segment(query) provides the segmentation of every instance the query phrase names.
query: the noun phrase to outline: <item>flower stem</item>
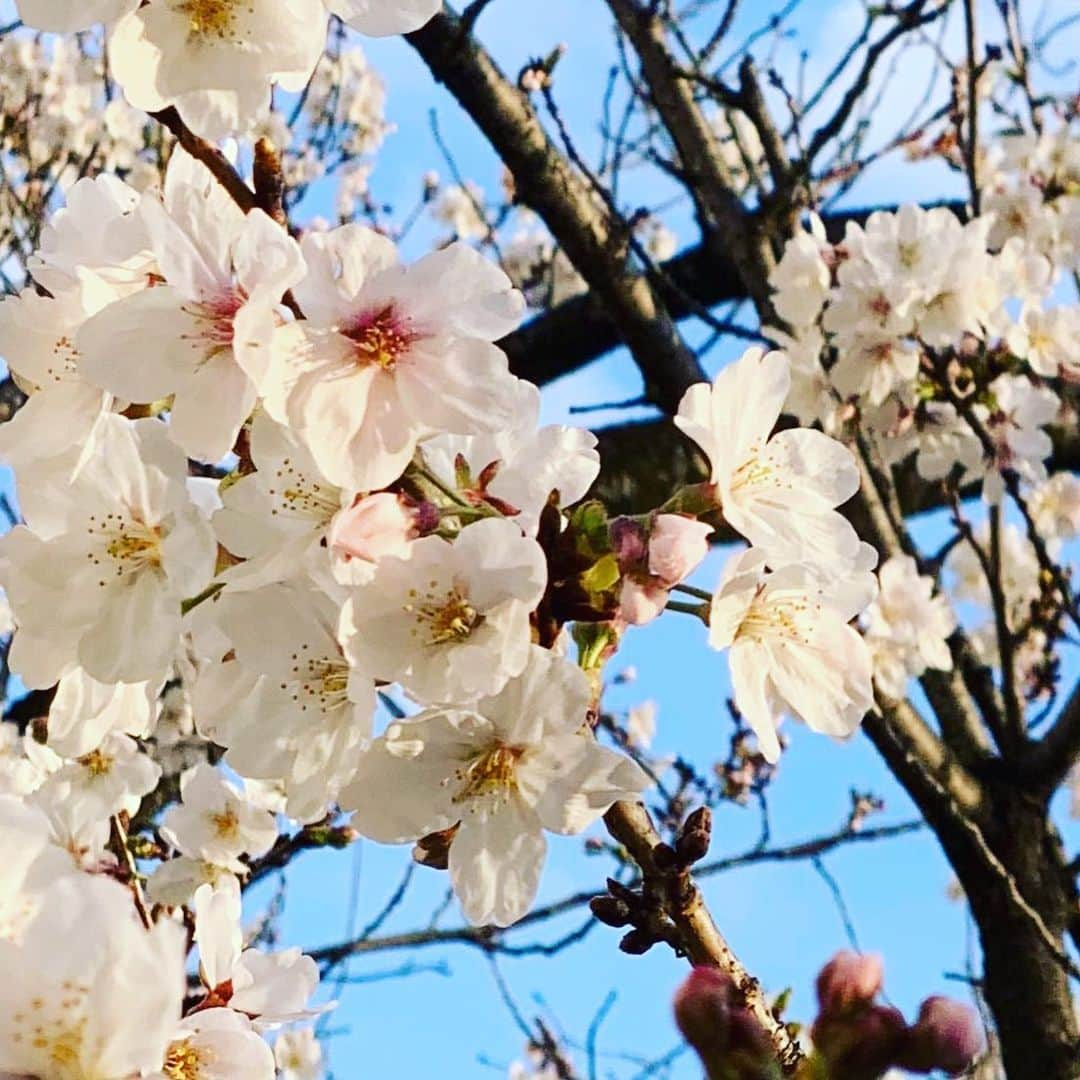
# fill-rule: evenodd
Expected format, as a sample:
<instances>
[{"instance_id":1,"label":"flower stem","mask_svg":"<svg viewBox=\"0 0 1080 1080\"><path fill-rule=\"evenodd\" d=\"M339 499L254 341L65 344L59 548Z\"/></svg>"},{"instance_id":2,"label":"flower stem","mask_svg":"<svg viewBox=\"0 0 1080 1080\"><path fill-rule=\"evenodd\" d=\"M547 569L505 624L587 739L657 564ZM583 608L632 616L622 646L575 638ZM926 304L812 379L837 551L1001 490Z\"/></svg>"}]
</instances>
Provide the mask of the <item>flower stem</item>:
<instances>
[{"instance_id":1,"label":"flower stem","mask_svg":"<svg viewBox=\"0 0 1080 1080\"><path fill-rule=\"evenodd\" d=\"M697 616L704 623L708 623L708 604L695 604L669 599L666 605L666 610L676 611Z\"/></svg>"}]
</instances>

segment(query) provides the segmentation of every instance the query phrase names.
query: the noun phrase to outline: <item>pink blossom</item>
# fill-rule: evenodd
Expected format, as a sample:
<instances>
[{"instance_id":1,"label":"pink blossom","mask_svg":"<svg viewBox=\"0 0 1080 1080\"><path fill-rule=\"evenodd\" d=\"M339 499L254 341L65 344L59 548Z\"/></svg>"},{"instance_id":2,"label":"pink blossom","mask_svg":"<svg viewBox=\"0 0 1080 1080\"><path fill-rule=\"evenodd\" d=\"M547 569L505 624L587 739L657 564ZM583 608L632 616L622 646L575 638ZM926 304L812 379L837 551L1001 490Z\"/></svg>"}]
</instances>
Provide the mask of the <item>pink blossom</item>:
<instances>
[{"instance_id":1,"label":"pink blossom","mask_svg":"<svg viewBox=\"0 0 1080 1080\"><path fill-rule=\"evenodd\" d=\"M661 514L656 517L650 533L648 545L648 571L669 585L680 583L701 563L708 551L707 537L714 531L710 525L679 514Z\"/></svg>"},{"instance_id":2,"label":"pink blossom","mask_svg":"<svg viewBox=\"0 0 1080 1080\"><path fill-rule=\"evenodd\" d=\"M379 492L361 498L335 516L329 530L328 541L334 553L350 558L359 558L374 563L386 556L407 557L410 543L417 535L416 513L398 495L388 492Z\"/></svg>"}]
</instances>

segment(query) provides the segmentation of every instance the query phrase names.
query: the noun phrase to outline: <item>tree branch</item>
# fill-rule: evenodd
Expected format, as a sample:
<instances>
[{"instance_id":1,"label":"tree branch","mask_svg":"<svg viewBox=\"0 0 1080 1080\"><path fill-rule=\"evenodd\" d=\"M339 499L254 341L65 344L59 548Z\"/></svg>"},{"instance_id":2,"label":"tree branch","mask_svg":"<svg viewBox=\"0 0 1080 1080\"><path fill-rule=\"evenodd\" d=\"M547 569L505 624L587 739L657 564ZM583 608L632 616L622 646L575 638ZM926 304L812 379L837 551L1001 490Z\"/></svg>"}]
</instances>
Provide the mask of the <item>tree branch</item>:
<instances>
[{"instance_id":1,"label":"tree branch","mask_svg":"<svg viewBox=\"0 0 1080 1080\"><path fill-rule=\"evenodd\" d=\"M333 966L349 956L420 946L443 944L464 944L511 955L550 951L547 945L506 946L505 936L585 907L601 890L595 888L575 893L553 902L533 909L510 928L463 926L442 929L431 928L380 937L363 934L353 940L309 952L321 965ZM755 849L699 865L695 870L695 878L711 877L743 867L774 862L793 862L817 857L841 847L864 844L911 834L925 827L921 821L914 820L855 831L846 826L834 833L780 847ZM632 886L640 880L627 882ZM597 924L590 918L589 926Z\"/></svg>"},{"instance_id":2,"label":"tree branch","mask_svg":"<svg viewBox=\"0 0 1080 1080\"><path fill-rule=\"evenodd\" d=\"M688 386L704 377L696 358L682 339L663 302L643 275L632 270L627 257L628 225L623 220L614 220L552 143L525 94L511 83L449 7L407 38L434 74L449 90L478 125L513 176L517 199L538 213L615 325L643 374L649 398L672 412Z\"/></svg>"},{"instance_id":3,"label":"tree branch","mask_svg":"<svg viewBox=\"0 0 1080 1080\"><path fill-rule=\"evenodd\" d=\"M1040 791L1050 794L1067 775L1080 756L1080 682L1078 680L1054 724L1042 739L1032 747L1022 768L1025 776L1033 782Z\"/></svg>"},{"instance_id":4,"label":"tree branch","mask_svg":"<svg viewBox=\"0 0 1080 1080\"><path fill-rule=\"evenodd\" d=\"M590 292L567 300L534 318L498 343L508 356L514 373L541 385L573 372L621 345L620 330L595 292ZM675 320L693 316L695 310L684 301L689 296L696 306L708 307L749 296L727 246L718 236L714 241L690 247L661 265L661 279L669 279L676 288L665 288L662 280L657 289L666 309ZM849 222L863 224L874 211L894 212L894 206L855 209L822 217L827 236L832 244L842 240ZM940 203L957 214L963 215L963 203Z\"/></svg>"},{"instance_id":5,"label":"tree branch","mask_svg":"<svg viewBox=\"0 0 1080 1080\"><path fill-rule=\"evenodd\" d=\"M770 1037L778 1062L786 1075L792 1074L803 1057L798 1043L784 1024L776 1017L760 984L741 963L716 925L699 889L685 869L664 869L654 860L654 851L664 843L644 806L641 802L622 801L613 805L604 816L605 824L613 837L627 849L641 870L646 890L663 898L664 910L675 925L691 964L717 967L730 976L745 1004Z\"/></svg>"}]
</instances>

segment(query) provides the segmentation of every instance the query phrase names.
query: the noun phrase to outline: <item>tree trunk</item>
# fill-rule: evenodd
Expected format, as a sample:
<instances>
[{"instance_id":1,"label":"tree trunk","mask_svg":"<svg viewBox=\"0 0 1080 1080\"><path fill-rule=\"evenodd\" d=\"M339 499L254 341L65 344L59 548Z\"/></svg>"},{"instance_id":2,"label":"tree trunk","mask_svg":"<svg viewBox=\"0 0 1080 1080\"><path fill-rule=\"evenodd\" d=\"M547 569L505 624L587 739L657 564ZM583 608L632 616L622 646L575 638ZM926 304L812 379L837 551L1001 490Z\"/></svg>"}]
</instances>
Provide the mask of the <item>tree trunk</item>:
<instances>
[{"instance_id":1,"label":"tree trunk","mask_svg":"<svg viewBox=\"0 0 1080 1080\"><path fill-rule=\"evenodd\" d=\"M1032 916L1024 911L1001 876L989 870L982 859L973 861L969 852L955 863L979 929L984 959L984 994L994 1017L1008 1080L1076 1080L1080 1075L1080 1034L1069 979L1060 958L1055 956ZM1018 893L1039 915L1046 929L1063 952L1063 938L1076 907L1076 895L1064 864L1060 842L1043 805L1013 790L997 792L994 823L985 839L1014 881Z\"/></svg>"}]
</instances>

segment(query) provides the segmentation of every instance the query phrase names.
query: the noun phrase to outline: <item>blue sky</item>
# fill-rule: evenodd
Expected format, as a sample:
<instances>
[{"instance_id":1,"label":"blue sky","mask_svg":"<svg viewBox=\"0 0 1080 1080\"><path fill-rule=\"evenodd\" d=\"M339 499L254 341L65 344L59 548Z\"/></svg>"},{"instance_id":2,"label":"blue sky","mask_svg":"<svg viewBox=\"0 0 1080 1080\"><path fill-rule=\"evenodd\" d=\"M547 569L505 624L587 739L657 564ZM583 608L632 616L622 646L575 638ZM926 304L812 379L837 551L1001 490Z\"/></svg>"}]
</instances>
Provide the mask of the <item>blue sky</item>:
<instances>
[{"instance_id":1,"label":"blue sky","mask_svg":"<svg viewBox=\"0 0 1080 1080\"><path fill-rule=\"evenodd\" d=\"M444 1080L501 1075L525 1043L496 989L489 962L476 949L448 946L366 956L353 961L330 1023L330 1059L338 1080L391 1077L403 1080ZM929 833L922 833L830 853L824 864L840 886L861 946L885 955L889 998L909 1014L927 993L963 993L947 973L964 971L970 939L964 908L945 896L952 876ZM618 995L598 1033L599 1077L633 1075L635 1068L616 1054L655 1058L678 1044L668 1002L687 967L660 946L644 957L628 957L616 950L618 932L600 927L577 946L552 958L505 958L499 968L525 1017L540 1015L579 1046L609 991ZM812 1018L812 977L830 954L848 944L843 921L826 881L807 863L742 869L707 880L703 888L718 923L741 958L771 991L793 987L791 1016ZM610 691L607 706L621 709L650 698L659 705L656 750L686 755L703 767L724 755L730 730L723 703L730 690L724 660L706 648L702 627L692 619L672 614L645 630L631 631L613 669L634 665L638 680ZM494 193L499 181L499 166L481 136L404 42L365 42L366 51L387 82L389 115L398 127L378 159L371 183L379 198L404 209L412 205L428 168L448 176L429 128L429 110L436 109L441 133L464 173ZM479 23L480 35L510 74L563 39L571 46L558 67L556 93L585 155L597 145L596 109L613 55L605 5L598 0L495 0ZM792 727L790 746L769 799L773 843L786 844L836 830L847 817L849 787L881 794L888 805L878 824L914 818L913 807L861 735L842 745ZM350 851L306 854L287 875L281 943L314 947L339 941L378 912L408 866L409 850L362 843ZM619 351L544 390L545 420L565 421L569 405L630 398L641 383L626 353ZM808 49L807 83L827 69L862 20L858 0L805 0L798 13L799 45ZM938 166L895 166L872 168L849 203L956 195L961 183ZM610 864L584 855L581 840L553 838L539 902L602 883ZM424 927L446 892L445 876L419 868L407 898L380 933L395 933ZM728 806L716 815L711 859L734 854L754 845L760 824L757 809ZM926 60L913 56L874 120L885 131L925 79ZM627 190L648 207L662 203L671 191L644 173ZM519 941L554 940L577 923L572 918L520 935ZM676 205L666 217L685 242L694 240L688 209ZM714 585L727 551L716 551L695 578L702 587ZM713 371L740 350L724 343L704 359ZM677 1062L670 1076L690 1080L700 1073L688 1054ZM329 212L329 192L316 190L304 209ZM380 978L409 962L420 969L407 977ZM460 915L451 903L439 925L459 926ZM925 539L941 533L933 517L919 524ZM1070 5L1062 0L1048 7L1047 21ZM419 252L431 229L419 231L412 245ZM793 62L797 46L786 43L782 62ZM743 5L758 15L778 5ZM585 1053L573 1057L587 1076ZM1068 835L1075 846L1080 834L1070 825ZM752 27L745 19L732 38ZM595 424L622 418L601 414ZM988 2L983 25L993 25Z\"/></svg>"},{"instance_id":2,"label":"blue sky","mask_svg":"<svg viewBox=\"0 0 1080 1080\"><path fill-rule=\"evenodd\" d=\"M409 963L440 970L346 986L332 1021L331 1059L336 1077L496 1077L521 1051L523 1039L496 990L488 960L474 949L448 946L362 957L349 967L352 978L371 979ZM946 898L952 875L930 834L923 833L837 851L824 862L840 886L861 946L885 955L888 996L909 1015L927 993L964 993L946 974L964 972L971 938L964 907ZM524 1016L541 1015L579 1045L610 990L618 994L597 1036L599 1076L632 1076L635 1068L615 1055L654 1057L679 1044L668 1010L670 997L686 966L659 947L645 957L627 957L616 950L618 932L600 927L581 944L553 958L506 958L499 967ZM736 951L771 991L793 986L792 1016L813 1017L812 979L822 962L848 942L840 912L825 881L809 863L743 869L708 880L704 886L709 904ZM657 750L682 753L705 765L723 756L730 730L723 703L730 689L723 659L707 650L699 624L671 614L645 630L631 632L614 667L636 666L638 681L609 692L608 707L625 707L647 698L659 704ZM430 133L429 111L436 110L440 132L464 174L494 193L499 181L498 165L481 136L403 42L366 43L364 47L388 84L390 116L399 127L378 159L371 183L379 198L408 207L427 168L448 174ZM556 93L584 154L597 146L596 109L613 56L605 5L575 0L496 0L479 23L480 34L509 74L564 39L570 47L557 70ZM769 799L773 842L787 843L835 830L847 815L849 787L874 791L887 801L880 823L911 819L915 810L862 736L840 745L793 727L791 745ZM311 855L290 874L283 926L287 941L320 944L338 940L346 928L350 890L359 872L359 926L381 908L407 864L408 852L364 843L357 855ZM569 405L624 399L639 391L640 380L625 351L619 351L544 390L545 419L563 422ZM807 51L807 85L830 64L861 22L863 6L848 0L805 2L795 23ZM962 183L938 165L898 166L872 168L848 204L960 195ZM554 838L539 902L602 882L608 866L583 854L580 840ZM446 880L434 871L418 870L409 899L380 932L391 933L422 927L444 894ZM739 852L754 844L759 826L757 810L731 806L717 814L711 858ZM926 58L914 55L874 118L883 132L905 112L915 87L921 92L927 72ZM671 193L646 175L633 179L630 198L655 207ZM577 924L571 918L522 935L520 941L553 940ZM687 209L676 205L665 218L685 241L694 239ZM714 584L727 551L717 551L696 576L704 588ZM724 343L704 359L713 371L740 350ZM670 1075L688 1080L700 1073L688 1054L677 1062ZM933 517L918 527L929 542L942 529ZM459 924L452 904L439 925ZM595 425L626 417L601 414L588 420ZM584 1075L587 1063L580 1049L574 1056ZM945 44L955 42L958 28L951 27ZM748 5L759 18L765 5ZM982 24L992 27L989 4ZM789 62L797 47L784 45Z\"/></svg>"}]
</instances>

